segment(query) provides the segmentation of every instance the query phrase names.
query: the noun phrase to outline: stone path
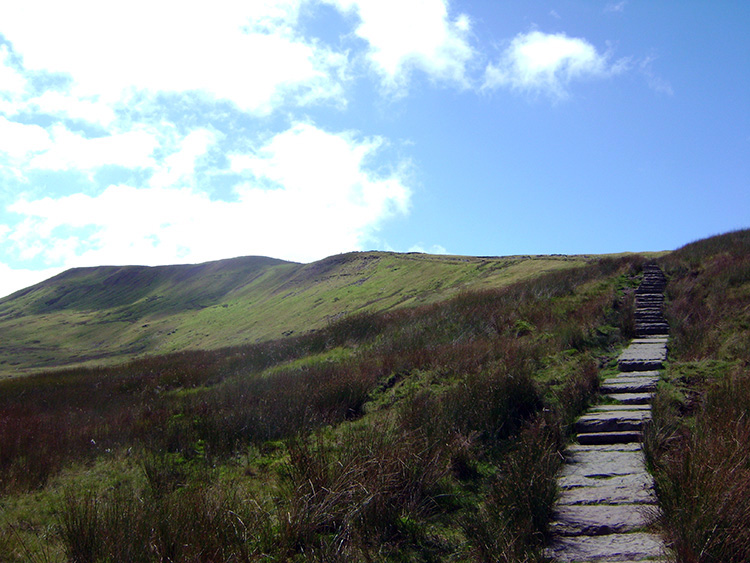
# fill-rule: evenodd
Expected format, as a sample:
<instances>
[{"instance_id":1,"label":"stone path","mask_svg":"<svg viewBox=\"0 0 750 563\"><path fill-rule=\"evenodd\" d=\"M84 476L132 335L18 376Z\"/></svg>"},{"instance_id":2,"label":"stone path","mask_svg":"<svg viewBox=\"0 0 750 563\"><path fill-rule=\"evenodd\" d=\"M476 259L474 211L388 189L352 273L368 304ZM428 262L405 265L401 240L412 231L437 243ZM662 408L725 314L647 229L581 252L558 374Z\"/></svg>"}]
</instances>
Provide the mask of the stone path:
<instances>
[{"instance_id":1,"label":"stone path","mask_svg":"<svg viewBox=\"0 0 750 563\"><path fill-rule=\"evenodd\" d=\"M619 374L601 384L602 403L590 409L576 423L577 443L568 447L565 453L565 463L558 477L560 493L551 527L553 536L548 555L559 562L634 562L666 560L665 548L659 537L646 529L656 509L652 478L646 470L641 449L642 426L651 416L650 402L666 357L668 327L663 315L665 277L656 265L644 267L644 279L636 291L636 337L618 359Z\"/></svg>"}]
</instances>

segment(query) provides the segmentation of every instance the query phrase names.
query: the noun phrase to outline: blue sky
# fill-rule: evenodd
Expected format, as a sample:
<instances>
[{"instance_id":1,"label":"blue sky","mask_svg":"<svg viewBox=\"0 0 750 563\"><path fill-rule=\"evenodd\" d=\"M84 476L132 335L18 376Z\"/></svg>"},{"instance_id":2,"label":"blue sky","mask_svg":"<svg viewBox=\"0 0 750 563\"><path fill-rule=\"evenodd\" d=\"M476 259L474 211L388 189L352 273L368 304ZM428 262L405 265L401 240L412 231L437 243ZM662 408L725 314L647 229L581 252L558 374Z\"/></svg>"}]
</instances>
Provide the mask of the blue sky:
<instances>
[{"instance_id":1,"label":"blue sky","mask_svg":"<svg viewBox=\"0 0 750 563\"><path fill-rule=\"evenodd\" d=\"M242 255L264 255L305 262L341 252L371 249L477 255L592 253L672 249L699 238L750 225L750 2L655 1L277 0L195 1L128 2L26 0L0 4L0 296L25 287L70 267L109 264L166 264L199 262Z\"/></svg>"}]
</instances>

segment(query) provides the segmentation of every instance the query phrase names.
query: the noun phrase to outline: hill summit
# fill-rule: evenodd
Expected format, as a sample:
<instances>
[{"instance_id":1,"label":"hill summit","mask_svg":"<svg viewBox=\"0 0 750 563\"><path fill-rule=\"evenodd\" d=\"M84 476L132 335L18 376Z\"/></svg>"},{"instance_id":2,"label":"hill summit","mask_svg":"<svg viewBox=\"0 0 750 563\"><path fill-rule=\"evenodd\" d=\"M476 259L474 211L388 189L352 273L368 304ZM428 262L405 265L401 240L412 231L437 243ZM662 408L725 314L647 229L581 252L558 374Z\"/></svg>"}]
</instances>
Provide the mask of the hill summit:
<instances>
[{"instance_id":1,"label":"hill summit","mask_svg":"<svg viewBox=\"0 0 750 563\"><path fill-rule=\"evenodd\" d=\"M465 290L498 287L552 270L580 266L594 258L589 256L540 256L480 257L429 255L417 253L356 252L332 256L307 265L254 255L193 265L147 266L106 266L72 269L0 300L0 375L12 375L40 369L81 364L112 363L144 355L167 353L190 349L212 349L284 337L318 329L340 316L355 312L384 310L439 301Z\"/></svg>"}]
</instances>

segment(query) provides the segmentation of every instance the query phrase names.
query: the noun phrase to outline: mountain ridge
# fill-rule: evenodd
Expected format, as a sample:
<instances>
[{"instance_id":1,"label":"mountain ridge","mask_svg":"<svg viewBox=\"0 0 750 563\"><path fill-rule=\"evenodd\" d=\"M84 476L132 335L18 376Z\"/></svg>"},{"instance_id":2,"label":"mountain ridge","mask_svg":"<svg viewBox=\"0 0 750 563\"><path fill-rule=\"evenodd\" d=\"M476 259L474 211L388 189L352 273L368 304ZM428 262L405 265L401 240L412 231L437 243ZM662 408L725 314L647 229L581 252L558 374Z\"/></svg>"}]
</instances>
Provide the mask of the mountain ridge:
<instances>
[{"instance_id":1,"label":"mountain ridge","mask_svg":"<svg viewBox=\"0 0 750 563\"><path fill-rule=\"evenodd\" d=\"M165 266L101 266L71 269L0 300L0 375L16 375L36 370L82 364L119 362L144 355L167 353L190 349L211 349L277 338L316 330L341 315L364 311L378 311L439 301L466 290L498 287L551 270L580 266L598 257L589 255L552 255L492 257L455 256L368 251L339 254L306 264L259 256L239 257L196 264Z\"/></svg>"}]
</instances>

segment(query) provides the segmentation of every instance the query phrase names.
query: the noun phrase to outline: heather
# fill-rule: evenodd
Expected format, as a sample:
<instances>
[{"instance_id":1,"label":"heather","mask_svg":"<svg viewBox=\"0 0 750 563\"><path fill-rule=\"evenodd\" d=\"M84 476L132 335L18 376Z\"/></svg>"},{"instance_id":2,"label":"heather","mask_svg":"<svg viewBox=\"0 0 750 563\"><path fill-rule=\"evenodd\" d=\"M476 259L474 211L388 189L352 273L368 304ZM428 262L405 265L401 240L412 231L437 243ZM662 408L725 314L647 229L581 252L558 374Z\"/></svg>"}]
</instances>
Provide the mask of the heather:
<instances>
[{"instance_id":1,"label":"heather","mask_svg":"<svg viewBox=\"0 0 750 563\"><path fill-rule=\"evenodd\" d=\"M750 559L750 394L750 230L734 232L693 243L675 251L662 261L669 279L667 315L670 325L670 361L665 374L666 383L659 389L654 404L654 423L646 439L648 458L655 476L661 510L660 523L665 537L679 561L687 563L742 562Z\"/></svg>"}]
</instances>

